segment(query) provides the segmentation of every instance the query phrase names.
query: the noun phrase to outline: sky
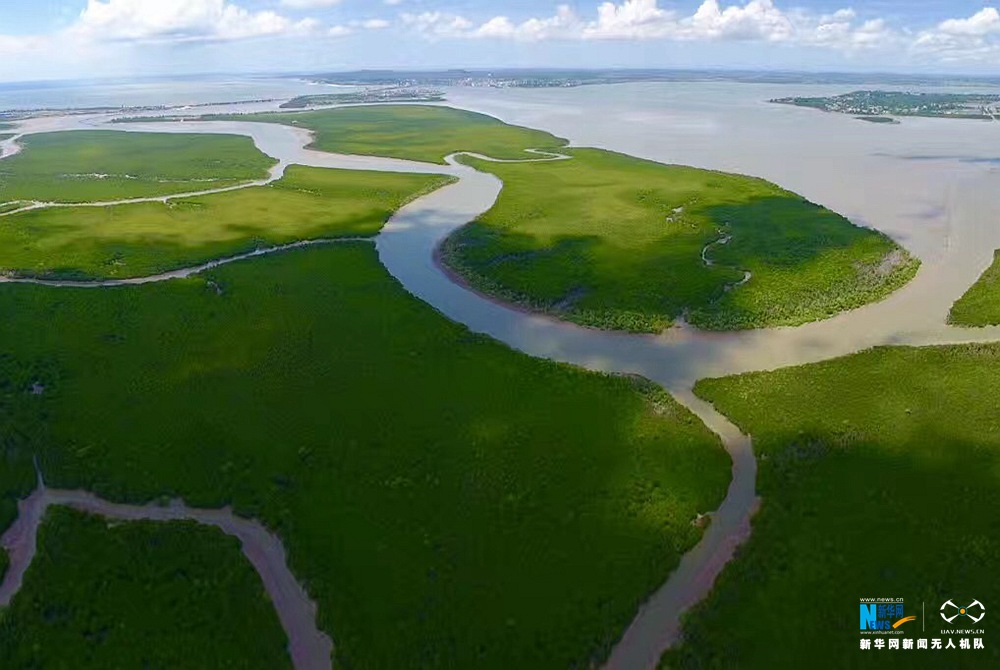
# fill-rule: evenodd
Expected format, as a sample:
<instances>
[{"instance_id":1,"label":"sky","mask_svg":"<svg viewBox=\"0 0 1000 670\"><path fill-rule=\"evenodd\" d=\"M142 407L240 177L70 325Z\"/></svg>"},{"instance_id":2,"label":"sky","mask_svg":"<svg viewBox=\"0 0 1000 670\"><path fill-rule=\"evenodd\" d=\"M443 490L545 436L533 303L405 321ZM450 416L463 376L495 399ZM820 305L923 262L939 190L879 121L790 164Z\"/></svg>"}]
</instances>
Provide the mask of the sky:
<instances>
[{"instance_id":1,"label":"sky","mask_svg":"<svg viewBox=\"0 0 1000 670\"><path fill-rule=\"evenodd\" d=\"M988 74L1000 74L1000 0L741 0L297 0L0 0L0 81L236 72L328 72L367 68L417 69L531 67L638 68L698 68Z\"/></svg>"}]
</instances>

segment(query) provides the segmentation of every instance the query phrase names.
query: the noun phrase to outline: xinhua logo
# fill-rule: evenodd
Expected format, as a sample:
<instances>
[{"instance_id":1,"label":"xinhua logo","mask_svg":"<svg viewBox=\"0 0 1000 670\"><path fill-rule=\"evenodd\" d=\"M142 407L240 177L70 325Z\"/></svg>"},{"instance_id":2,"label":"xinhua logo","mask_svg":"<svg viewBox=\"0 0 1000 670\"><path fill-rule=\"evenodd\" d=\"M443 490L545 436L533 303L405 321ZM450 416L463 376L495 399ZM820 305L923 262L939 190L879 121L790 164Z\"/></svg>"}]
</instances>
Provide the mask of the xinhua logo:
<instances>
[{"instance_id":1,"label":"xinhua logo","mask_svg":"<svg viewBox=\"0 0 1000 670\"><path fill-rule=\"evenodd\" d=\"M904 603L880 603L878 604L860 604L860 630L888 630L897 628L903 624L916 619L912 616L908 617L904 616Z\"/></svg>"},{"instance_id":2,"label":"xinhua logo","mask_svg":"<svg viewBox=\"0 0 1000 670\"><path fill-rule=\"evenodd\" d=\"M985 616L985 607L980 601L975 600L970 604L963 607L955 604L952 600L949 600L941 606L940 615L943 620L950 624L961 617L967 617L974 623L980 622Z\"/></svg>"}]
</instances>

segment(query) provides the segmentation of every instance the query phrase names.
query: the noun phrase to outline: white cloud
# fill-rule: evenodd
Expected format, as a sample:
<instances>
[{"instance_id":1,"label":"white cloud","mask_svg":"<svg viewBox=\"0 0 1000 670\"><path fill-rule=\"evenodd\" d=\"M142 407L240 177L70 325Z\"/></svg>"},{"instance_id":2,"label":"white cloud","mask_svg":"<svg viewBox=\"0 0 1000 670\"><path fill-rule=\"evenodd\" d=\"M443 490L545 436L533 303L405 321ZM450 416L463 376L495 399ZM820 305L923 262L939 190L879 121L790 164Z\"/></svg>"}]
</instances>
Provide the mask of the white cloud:
<instances>
[{"instance_id":1,"label":"white cloud","mask_svg":"<svg viewBox=\"0 0 1000 670\"><path fill-rule=\"evenodd\" d=\"M506 38L525 41L537 41L547 39L555 39L571 37L581 29L582 25L581 20L568 5L559 5L556 15L548 18L532 18L517 24L506 17L500 16L494 18L479 26L472 36L484 38Z\"/></svg>"},{"instance_id":2,"label":"white cloud","mask_svg":"<svg viewBox=\"0 0 1000 670\"><path fill-rule=\"evenodd\" d=\"M982 36L994 33L1000 32L1000 11L992 7L986 7L969 18L961 19L952 19L944 21L938 26L938 30L942 33L951 35Z\"/></svg>"},{"instance_id":3,"label":"white cloud","mask_svg":"<svg viewBox=\"0 0 1000 670\"><path fill-rule=\"evenodd\" d=\"M38 52L43 53L48 52L52 49L51 38L44 36L22 36L0 35L0 55L22 55L32 52Z\"/></svg>"},{"instance_id":4,"label":"white cloud","mask_svg":"<svg viewBox=\"0 0 1000 670\"><path fill-rule=\"evenodd\" d=\"M891 23L873 14L868 3L854 3L858 10L847 8L825 12L811 11L803 0L698 0L695 7L670 0L566 0L553 11L533 16L506 14L475 16L431 9L437 2L396 0L128 0L77 0L84 8L67 28L33 36L0 35L0 52L17 72L22 64L45 60L55 71L57 62L104 58L113 64L126 58L123 43L150 43L229 41L260 37L317 36L315 47L303 39L302 49L323 49L323 36L332 38L385 29L395 25L432 40L603 41L744 42L754 44L776 44L836 51L846 54L876 50L888 68L974 62L989 66L1000 62L1000 0L988 0L981 10L928 25ZM309 9L336 5L349 14L338 25L301 17ZM364 9L400 7L397 19L364 18ZM616 47L610 44L592 50L613 55ZM451 6L474 6L472 2L451 2ZM796 65L786 59L780 62L789 68ZM493 7L505 7L508 3L496 2Z\"/></svg>"},{"instance_id":5,"label":"white cloud","mask_svg":"<svg viewBox=\"0 0 1000 670\"><path fill-rule=\"evenodd\" d=\"M341 3L341 0L280 0L279 5L293 9L315 9L321 7L332 7Z\"/></svg>"},{"instance_id":6,"label":"white cloud","mask_svg":"<svg viewBox=\"0 0 1000 670\"><path fill-rule=\"evenodd\" d=\"M933 28L919 32L911 46L911 52L925 58L930 57L943 61L984 61L995 62L1000 56L1000 11L992 7L986 7L970 17L949 19L942 22Z\"/></svg>"},{"instance_id":7,"label":"white cloud","mask_svg":"<svg viewBox=\"0 0 1000 670\"><path fill-rule=\"evenodd\" d=\"M603 2L597 9L597 20L586 26L582 37L612 39L643 39L665 37L676 29L675 13L659 8L657 0L626 0L620 6L612 2Z\"/></svg>"},{"instance_id":8,"label":"white cloud","mask_svg":"<svg viewBox=\"0 0 1000 670\"><path fill-rule=\"evenodd\" d=\"M775 7L772 0L753 0L744 6L732 5L722 9L717 0L705 0L692 17L682 23L688 36L695 39L734 39L776 41L785 41L795 36L796 30L788 16Z\"/></svg>"},{"instance_id":9,"label":"white cloud","mask_svg":"<svg viewBox=\"0 0 1000 670\"><path fill-rule=\"evenodd\" d=\"M721 5L719 0L704 0L692 15L684 16L660 6L658 0L624 0L620 2L604 1L596 7L596 18L586 20L567 5L560 5L554 16L516 22L501 14L479 24L459 15L440 12L425 12L421 14L402 14L403 23L430 38L484 38L535 41L555 39L598 40L650 40L665 39L681 41L715 40L782 42L832 48L849 51L886 45L896 36L882 20L875 19L860 23L855 10L847 8L828 14L819 15L802 10L783 11L771 0L750 0L742 4Z\"/></svg>"},{"instance_id":10,"label":"white cloud","mask_svg":"<svg viewBox=\"0 0 1000 670\"><path fill-rule=\"evenodd\" d=\"M330 27L326 32L327 36L339 38L354 34L360 30L381 30L387 28L392 24L388 21L383 19L371 19L367 20L357 20L351 21L347 24L341 24Z\"/></svg>"},{"instance_id":11,"label":"white cloud","mask_svg":"<svg viewBox=\"0 0 1000 670\"><path fill-rule=\"evenodd\" d=\"M895 32L890 29L884 19L872 19L865 22L852 33L850 40L850 45L862 48L884 46L892 42L898 41L898 37Z\"/></svg>"},{"instance_id":12,"label":"white cloud","mask_svg":"<svg viewBox=\"0 0 1000 670\"><path fill-rule=\"evenodd\" d=\"M335 6L341 4L342 0L280 0L279 4L282 6L294 9L306 9L323 8Z\"/></svg>"},{"instance_id":13,"label":"white cloud","mask_svg":"<svg viewBox=\"0 0 1000 670\"><path fill-rule=\"evenodd\" d=\"M402 22L416 31L427 36L436 37L468 37L475 26L474 23L463 17L452 14L440 12L424 12L419 14L405 13L401 15Z\"/></svg>"},{"instance_id":14,"label":"white cloud","mask_svg":"<svg viewBox=\"0 0 1000 670\"><path fill-rule=\"evenodd\" d=\"M310 31L316 27L316 21L311 19L294 21L273 11L251 11L226 0L88 0L87 6L81 13L71 32L98 40L109 41L176 40L230 40Z\"/></svg>"}]
</instances>

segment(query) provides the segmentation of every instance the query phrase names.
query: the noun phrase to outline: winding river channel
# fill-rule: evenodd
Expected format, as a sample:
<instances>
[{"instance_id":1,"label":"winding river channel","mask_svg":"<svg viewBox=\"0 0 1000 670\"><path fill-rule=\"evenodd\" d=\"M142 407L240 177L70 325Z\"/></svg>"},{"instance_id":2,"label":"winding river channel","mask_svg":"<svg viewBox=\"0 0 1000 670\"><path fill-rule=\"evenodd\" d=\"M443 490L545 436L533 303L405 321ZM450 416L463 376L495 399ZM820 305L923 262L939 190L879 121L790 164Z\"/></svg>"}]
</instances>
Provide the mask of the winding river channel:
<instances>
[{"instance_id":1,"label":"winding river channel","mask_svg":"<svg viewBox=\"0 0 1000 670\"><path fill-rule=\"evenodd\" d=\"M954 344L1000 340L1000 328L962 329L946 325L948 310L987 267L1000 243L1000 227L991 219L1000 208L997 173L985 146L995 146L1000 127L990 123L924 120L887 127L759 102L767 92L744 88L727 107L717 103L710 85L682 112L665 117L628 103L628 96L602 96L633 124L649 123L652 140L634 149L613 137L588 135L584 127L621 127L618 123L585 123L584 104L574 107L574 96L590 96L595 91L491 93L471 100L453 96L454 104L570 136L575 143L623 149L640 156L764 176L894 237L924 262L913 282L883 301L802 327L712 334L683 325L656 336L603 332L520 311L482 296L453 279L436 261L436 250L445 237L492 207L503 187L497 178L460 164L452 155L443 166L372 157L338 155L306 149L311 134L299 128L242 122L196 122L104 125L110 117L41 118L22 123L21 134L100 127L126 132L230 133L251 136L262 151L279 161L268 181L281 177L287 165L451 175L456 182L406 205L392 217L375 241L382 264L407 290L453 320L528 354L604 372L640 374L662 385L720 436L733 461L731 488L700 542L642 608L611 655L607 670L654 669L663 651L680 640L680 615L707 595L718 575L750 532L750 521L760 502L755 494L756 466L750 438L692 392L699 379L815 362L882 345ZM296 669L330 669L330 652L315 624L315 609L288 570L280 542L253 522L238 520L229 513L191 510L177 503L166 508L114 506L82 493L54 492L42 487L21 508L21 518L2 540L14 560L0 591L9 598L19 585L7 583L30 564L40 512L49 504L65 504L120 518L193 518L237 535L262 578L290 638ZM773 131L777 122L810 129L794 146L786 135L769 140L759 127L764 117ZM135 284L162 281L203 271L205 266L128 281ZM723 124L749 124L743 151L733 150L733 130ZM847 138L834 147L827 142L834 129ZM658 135L652 130L669 121L677 128ZM32 283L75 287L78 283L26 280ZM16 150L10 140L1 147L5 156ZM231 262L279 248L215 262ZM554 156L532 156L526 160L554 160ZM96 282L89 286L111 286L121 282ZM941 131L927 141L927 128ZM647 99L651 89L637 89Z\"/></svg>"},{"instance_id":2,"label":"winding river channel","mask_svg":"<svg viewBox=\"0 0 1000 670\"><path fill-rule=\"evenodd\" d=\"M316 606L288 568L285 549L280 538L256 522L238 517L228 508L217 510L192 509L178 500L166 505L137 506L116 504L99 498L88 492L48 489L39 474L38 486L29 498L19 503L19 516L15 523L0 539L0 545L9 553L10 565L0 586L0 607L8 606L20 587L36 552L38 530L48 508L52 506L63 506L110 519L129 521L192 521L217 528L240 541L243 553L260 576L278 615L279 620L289 639L289 653L296 670L330 670L333 641L316 626Z\"/></svg>"}]
</instances>

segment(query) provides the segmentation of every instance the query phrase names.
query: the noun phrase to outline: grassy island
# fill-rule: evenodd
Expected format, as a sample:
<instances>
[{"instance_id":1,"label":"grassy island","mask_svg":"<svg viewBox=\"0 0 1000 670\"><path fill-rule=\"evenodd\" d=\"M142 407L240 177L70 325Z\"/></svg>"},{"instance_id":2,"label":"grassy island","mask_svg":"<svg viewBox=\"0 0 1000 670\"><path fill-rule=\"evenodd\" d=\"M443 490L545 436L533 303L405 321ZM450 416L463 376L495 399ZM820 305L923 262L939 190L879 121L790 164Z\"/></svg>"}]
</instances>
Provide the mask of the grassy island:
<instances>
[{"instance_id":1,"label":"grassy island","mask_svg":"<svg viewBox=\"0 0 1000 670\"><path fill-rule=\"evenodd\" d=\"M955 325L981 327L993 325L1000 325L1000 250L994 253L994 262L964 296L954 304L949 316L949 322Z\"/></svg>"},{"instance_id":2,"label":"grassy island","mask_svg":"<svg viewBox=\"0 0 1000 670\"><path fill-rule=\"evenodd\" d=\"M859 116L855 119L875 124L899 125L901 123L896 119L889 116Z\"/></svg>"},{"instance_id":3,"label":"grassy island","mask_svg":"<svg viewBox=\"0 0 1000 670\"><path fill-rule=\"evenodd\" d=\"M33 201L73 203L149 197L212 189L265 178L275 161L257 150L250 138L241 136L183 134L129 133L110 131L69 131L25 136L20 142L24 150L0 163L0 202Z\"/></svg>"},{"instance_id":4,"label":"grassy island","mask_svg":"<svg viewBox=\"0 0 1000 670\"><path fill-rule=\"evenodd\" d=\"M443 164L445 156L462 151L475 152L502 159L534 158L523 149L556 149L565 145L566 141L545 132L508 125L493 117L446 107L384 104L380 105L294 113L269 113L205 118L278 123L306 128L316 132L313 148L329 152L380 156Z\"/></svg>"},{"instance_id":5,"label":"grassy island","mask_svg":"<svg viewBox=\"0 0 1000 670\"><path fill-rule=\"evenodd\" d=\"M660 331L681 315L702 328L725 330L802 324L882 298L912 279L918 263L881 233L854 226L843 217L763 180L685 167L669 166L600 150L571 149L572 160L543 163L502 164L466 159L478 169L495 173L506 186L495 208L451 237L444 247L444 260L482 291L589 326L636 331Z\"/></svg>"},{"instance_id":6,"label":"grassy island","mask_svg":"<svg viewBox=\"0 0 1000 670\"><path fill-rule=\"evenodd\" d=\"M921 603L926 603L927 629L911 628L906 637L941 637L937 611L946 600L990 602L1000 600L1000 586L994 577L1000 567L1000 518L984 511L1000 506L1000 422L995 407L1000 391L1000 344L925 348L883 348L821 364L701 382L696 390L753 435L760 466L758 489L764 501L749 542L723 574L712 595L687 619L684 646L666 657L665 668L764 668L797 667L807 658L811 667L830 668L862 667L858 647L858 599L886 594L905 598L909 614L921 615ZM980 668L1000 664L1000 648L987 642L986 649L947 662L955 667ZM907 657L904 667L941 668L941 651ZM809 606L795 608L795 629L811 631L808 635L788 635L787 605L805 599Z\"/></svg>"},{"instance_id":7,"label":"grassy island","mask_svg":"<svg viewBox=\"0 0 1000 670\"><path fill-rule=\"evenodd\" d=\"M145 276L267 247L308 239L375 236L393 212L408 201L449 182L448 177L322 169L291 166L282 179L268 185L212 195L109 207L78 207L34 210L0 218L0 272L13 275L52 278L97 279Z\"/></svg>"},{"instance_id":8,"label":"grassy island","mask_svg":"<svg viewBox=\"0 0 1000 670\"><path fill-rule=\"evenodd\" d=\"M405 87L395 88L385 88L366 89L356 92L298 96L280 105L280 109L292 110L333 105L407 103L426 103L443 102L445 98L443 92L436 90Z\"/></svg>"},{"instance_id":9,"label":"grassy island","mask_svg":"<svg viewBox=\"0 0 1000 670\"><path fill-rule=\"evenodd\" d=\"M940 93L861 90L841 95L824 97L793 97L774 99L772 103L784 104L817 109L823 111L853 115L861 120L892 124L891 116L995 120L1000 110L1000 95L972 93Z\"/></svg>"},{"instance_id":10,"label":"grassy island","mask_svg":"<svg viewBox=\"0 0 1000 670\"><path fill-rule=\"evenodd\" d=\"M280 670L291 670L286 637L256 572L240 553L239 542L216 530L186 523L112 522L59 507L50 509L39 533L39 552L27 574L24 585L8 610L0 610L0 657L5 668L72 668L76 670L105 670L113 668Z\"/></svg>"}]
</instances>

